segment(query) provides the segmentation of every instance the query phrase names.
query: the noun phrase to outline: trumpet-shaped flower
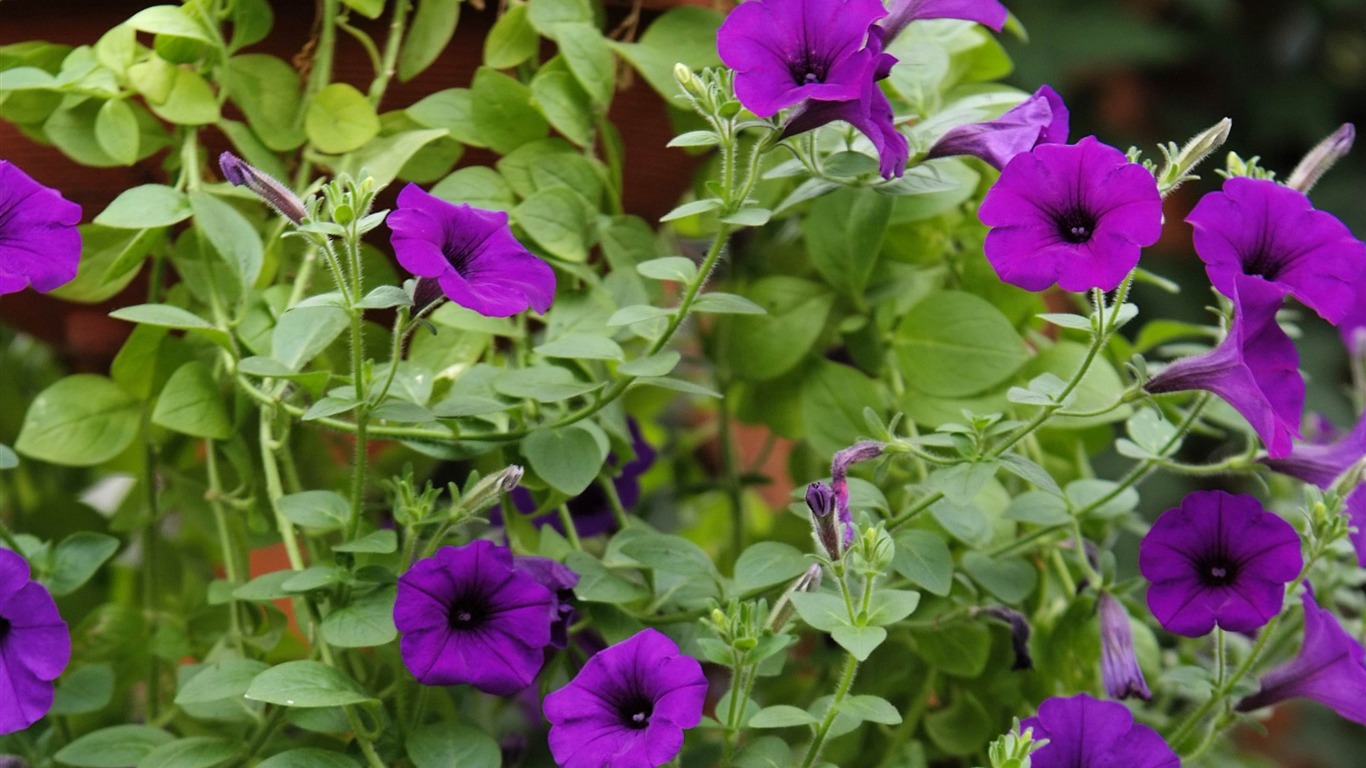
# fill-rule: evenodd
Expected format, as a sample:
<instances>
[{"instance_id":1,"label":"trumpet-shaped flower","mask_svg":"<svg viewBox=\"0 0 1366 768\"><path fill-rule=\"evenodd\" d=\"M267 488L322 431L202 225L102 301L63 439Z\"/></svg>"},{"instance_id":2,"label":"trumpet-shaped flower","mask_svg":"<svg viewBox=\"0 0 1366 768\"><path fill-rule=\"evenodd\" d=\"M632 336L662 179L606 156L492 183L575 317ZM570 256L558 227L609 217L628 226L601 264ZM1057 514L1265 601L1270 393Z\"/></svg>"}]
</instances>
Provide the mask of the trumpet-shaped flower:
<instances>
[{"instance_id":1,"label":"trumpet-shaped flower","mask_svg":"<svg viewBox=\"0 0 1366 768\"><path fill-rule=\"evenodd\" d=\"M399 578L394 613L395 625L401 634L400 651L405 665L420 682L429 685L452 685L467 683L486 693L508 695L528 686L544 664L544 649L552 643L552 626L560 617L560 602L552 591L528 573L515 567L510 550L483 539L458 547L445 546L432 557L420 560Z\"/></svg>"},{"instance_id":2,"label":"trumpet-shaped flower","mask_svg":"<svg viewBox=\"0 0 1366 768\"><path fill-rule=\"evenodd\" d=\"M43 186L8 161L0 160L0 294L19 292L29 286L40 292L50 291L70 281L76 276L81 250L81 237L77 228L81 215L80 206L63 198L57 190Z\"/></svg>"},{"instance_id":3,"label":"trumpet-shaped flower","mask_svg":"<svg viewBox=\"0 0 1366 768\"><path fill-rule=\"evenodd\" d=\"M684 731L700 723L708 683L698 661L681 653L673 641L653 628L648 628L592 656L569 684L545 697L543 711L550 723L549 746L556 763L564 768L654 768L672 760L681 750Z\"/></svg>"},{"instance_id":4,"label":"trumpet-shaped flower","mask_svg":"<svg viewBox=\"0 0 1366 768\"><path fill-rule=\"evenodd\" d=\"M388 216L387 222L392 232L391 241L400 264L414 275L435 280L448 298L460 305L486 316L505 317L532 308L544 313L553 301L556 281L552 268L521 245L510 232L507 213L479 209L466 205L454 205L431 195L410 183L399 193L397 209Z\"/></svg>"},{"instance_id":5,"label":"trumpet-shaped flower","mask_svg":"<svg viewBox=\"0 0 1366 768\"><path fill-rule=\"evenodd\" d=\"M1239 702L1236 709L1245 712L1273 705L1286 699L1305 698L1321 703L1335 710L1342 717L1366 726L1366 651L1340 624L1331 612L1318 606L1310 591L1306 589L1303 596L1304 622L1304 637L1298 655L1288 663L1267 673L1261 680L1261 690Z\"/></svg>"},{"instance_id":6,"label":"trumpet-shaped flower","mask_svg":"<svg viewBox=\"0 0 1366 768\"><path fill-rule=\"evenodd\" d=\"M1086 694L1080 694L1067 698L1053 697L1040 704L1037 716L1025 719L1020 723L1021 729L1032 729L1035 741L1047 738L1048 744L1030 755L1032 768L1180 768L1180 760L1158 733L1148 726L1134 722L1131 712L1123 704L1096 699Z\"/></svg>"},{"instance_id":7,"label":"trumpet-shaped flower","mask_svg":"<svg viewBox=\"0 0 1366 768\"><path fill-rule=\"evenodd\" d=\"M1156 242L1161 232L1161 200L1154 177L1118 150L1087 136L1075 145L1043 144L1028 153L1018 154L1005 166L999 179L986 196L978 212L980 220L991 228L984 245L987 258L1002 280L1027 290L1040 291L1055 283L1065 290L1113 289L1137 266L1142 248Z\"/></svg>"},{"instance_id":8,"label":"trumpet-shaped flower","mask_svg":"<svg viewBox=\"0 0 1366 768\"><path fill-rule=\"evenodd\" d=\"M1363 416L1347 435L1332 443L1299 443L1294 445L1289 454L1281 458L1262 458L1261 462L1278 472L1292 476L1326 489L1346 470L1366 455L1366 416Z\"/></svg>"},{"instance_id":9,"label":"trumpet-shaped flower","mask_svg":"<svg viewBox=\"0 0 1366 768\"><path fill-rule=\"evenodd\" d=\"M1194 227L1194 245L1215 288L1232 297L1236 275L1253 275L1277 287L1283 295L1289 293L1331 323L1339 323L1350 308L1353 298L1353 284L1366 268L1366 248L1334 215L1314 209L1306 195L1272 181L1238 177L1225 180L1221 191L1205 194L1186 219Z\"/></svg>"},{"instance_id":10,"label":"trumpet-shaped flower","mask_svg":"<svg viewBox=\"0 0 1366 768\"><path fill-rule=\"evenodd\" d=\"M1006 8L996 0L891 0L889 17L882 24L887 30L889 40L893 39L912 21L924 19L956 19L977 22L998 32L1002 30L1008 16Z\"/></svg>"},{"instance_id":11,"label":"trumpet-shaped flower","mask_svg":"<svg viewBox=\"0 0 1366 768\"><path fill-rule=\"evenodd\" d=\"M573 588L579 581L579 575L567 566L550 558L535 556L514 556L514 566L517 570L529 575L556 596L555 617L551 627L551 645L561 650L568 646L569 628L577 614L573 604L574 597Z\"/></svg>"},{"instance_id":12,"label":"trumpet-shaped flower","mask_svg":"<svg viewBox=\"0 0 1366 768\"><path fill-rule=\"evenodd\" d=\"M1149 380L1143 387L1152 394L1201 389L1219 395L1245 418L1263 441L1271 458L1278 459L1290 454L1303 409L1305 386L1298 370L1298 356L1293 343L1277 323L1275 317L1283 298L1275 286L1255 277L1236 275L1234 279L1235 314L1226 338L1215 348L1204 354L1178 359Z\"/></svg>"},{"instance_id":13,"label":"trumpet-shaped flower","mask_svg":"<svg viewBox=\"0 0 1366 768\"><path fill-rule=\"evenodd\" d=\"M1032 95L994 120L958 126L949 130L928 150L925 160L955 155L969 155L976 156L999 170L1017 155L1032 151L1037 145L1066 143L1069 132L1069 113L1060 96L1050 87L1046 85L1041 87Z\"/></svg>"},{"instance_id":14,"label":"trumpet-shaped flower","mask_svg":"<svg viewBox=\"0 0 1366 768\"><path fill-rule=\"evenodd\" d=\"M53 681L63 672L71 656L71 644L66 623L62 620L51 594L40 584L31 580L27 560L10 550L0 549L0 735L26 729L44 716L51 707L54 695Z\"/></svg>"},{"instance_id":15,"label":"trumpet-shaped flower","mask_svg":"<svg viewBox=\"0 0 1366 768\"><path fill-rule=\"evenodd\" d=\"M1164 511L1142 541L1139 554L1139 570L1150 583L1146 601L1157 620L1166 630L1190 637L1203 636L1217 626L1229 631L1250 632L1264 625L1282 609L1285 585L1297 576L1301 568L1300 539L1291 524L1263 508L1254 497L1220 491L1195 491L1186 496L1179 507Z\"/></svg>"},{"instance_id":16,"label":"trumpet-shaped flower","mask_svg":"<svg viewBox=\"0 0 1366 768\"><path fill-rule=\"evenodd\" d=\"M1101 592L1097 602L1100 628L1102 681L1107 694L1116 699L1136 697L1146 700L1151 698L1151 693L1137 661L1129 615L1122 604L1109 592Z\"/></svg>"}]
</instances>

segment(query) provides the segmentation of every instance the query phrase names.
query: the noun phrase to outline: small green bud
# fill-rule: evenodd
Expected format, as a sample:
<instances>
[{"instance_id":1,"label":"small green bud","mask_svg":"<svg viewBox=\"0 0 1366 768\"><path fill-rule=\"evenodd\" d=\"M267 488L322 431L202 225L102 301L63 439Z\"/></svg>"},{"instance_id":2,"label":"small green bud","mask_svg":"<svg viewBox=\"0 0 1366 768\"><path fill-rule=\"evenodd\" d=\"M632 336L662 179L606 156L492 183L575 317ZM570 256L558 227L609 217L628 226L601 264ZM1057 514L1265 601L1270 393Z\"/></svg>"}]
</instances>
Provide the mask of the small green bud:
<instances>
[{"instance_id":1,"label":"small green bud","mask_svg":"<svg viewBox=\"0 0 1366 768\"><path fill-rule=\"evenodd\" d=\"M333 209L333 218L334 222L340 225L345 226L351 223L355 218L354 209L348 204L343 203L337 206Z\"/></svg>"},{"instance_id":2,"label":"small green bud","mask_svg":"<svg viewBox=\"0 0 1366 768\"><path fill-rule=\"evenodd\" d=\"M747 652L754 649L758 643L758 639L751 637L743 637L734 641L733 646L737 651Z\"/></svg>"},{"instance_id":3,"label":"small green bud","mask_svg":"<svg viewBox=\"0 0 1366 768\"><path fill-rule=\"evenodd\" d=\"M462 495L458 507L466 512L478 512L498 502L501 496L516 488L519 484L524 472L523 468L517 465L511 465L503 469L480 479Z\"/></svg>"}]
</instances>

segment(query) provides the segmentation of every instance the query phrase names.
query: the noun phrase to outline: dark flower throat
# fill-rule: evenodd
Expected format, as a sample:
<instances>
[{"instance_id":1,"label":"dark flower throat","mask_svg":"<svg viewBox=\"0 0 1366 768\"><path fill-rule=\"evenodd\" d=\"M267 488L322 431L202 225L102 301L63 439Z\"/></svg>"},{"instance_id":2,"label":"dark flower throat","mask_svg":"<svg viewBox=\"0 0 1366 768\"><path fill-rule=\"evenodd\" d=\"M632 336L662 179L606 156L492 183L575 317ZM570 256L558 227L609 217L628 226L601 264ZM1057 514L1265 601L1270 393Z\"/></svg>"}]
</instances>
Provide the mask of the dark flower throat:
<instances>
[{"instance_id":1,"label":"dark flower throat","mask_svg":"<svg viewBox=\"0 0 1366 768\"><path fill-rule=\"evenodd\" d=\"M1055 222L1059 236L1063 241L1075 244L1085 243L1090 240L1094 233L1096 222L1095 217L1080 208L1075 208L1057 215Z\"/></svg>"},{"instance_id":2,"label":"dark flower throat","mask_svg":"<svg viewBox=\"0 0 1366 768\"><path fill-rule=\"evenodd\" d=\"M648 727L650 718L652 714L654 701L642 694L636 693L630 696L620 703L618 707L618 712L622 725L627 728L639 730Z\"/></svg>"},{"instance_id":3,"label":"dark flower throat","mask_svg":"<svg viewBox=\"0 0 1366 768\"><path fill-rule=\"evenodd\" d=\"M0 616L0 643L5 640L11 629L11 624L9 620L2 616Z\"/></svg>"},{"instance_id":4,"label":"dark flower throat","mask_svg":"<svg viewBox=\"0 0 1366 768\"><path fill-rule=\"evenodd\" d=\"M490 612L490 607L485 596L481 594L466 594L458 597L450 604L448 615L450 629L465 631L475 629L482 624Z\"/></svg>"},{"instance_id":5,"label":"dark flower throat","mask_svg":"<svg viewBox=\"0 0 1366 768\"><path fill-rule=\"evenodd\" d=\"M1202 583L1210 587L1220 587L1229 585L1236 580L1238 569L1236 564L1223 560L1210 560L1200 564L1198 570Z\"/></svg>"}]
</instances>

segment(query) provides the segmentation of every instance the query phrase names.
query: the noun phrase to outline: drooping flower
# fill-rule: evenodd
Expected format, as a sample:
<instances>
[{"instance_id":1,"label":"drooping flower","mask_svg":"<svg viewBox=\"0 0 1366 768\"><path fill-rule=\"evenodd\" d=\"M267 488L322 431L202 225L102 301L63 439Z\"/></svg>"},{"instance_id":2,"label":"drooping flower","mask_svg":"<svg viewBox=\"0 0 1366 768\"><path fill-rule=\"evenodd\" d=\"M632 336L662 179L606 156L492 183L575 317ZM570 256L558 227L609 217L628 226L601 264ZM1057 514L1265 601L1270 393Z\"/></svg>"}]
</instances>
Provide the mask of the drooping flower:
<instances>
[{"instance_id":1,"label":"drooping flower","mask_svg":"<svg viewBox=\"0 0 1366 768\"><path fill-rule=\"evenodd\" d=\"M1095 699L1085 693L1066 698L1056 697L1048 699L1040 705L1036 716L1025 719L1020 723L1021 729L1032 729L1035 741L1048 738L1048 744L1030 755L1032 768L1179 768L1181 761L1158 733L1148 726L1135 722L1129 709L1121 703Z\"/></svg>"},{"instance_id":2,"label":"drooping flower","mask_svg":"<svg viewBox=\"0 0 1366 768\"><path fill-rule=\"evenodd\" d=\"M71 656L71 644L68 629L47 589L31 579L27 561L17 553L0 548L0 735L26 729L44 716L51 707L54 695L53 681L63 672Z\"/></svg>"},{"instance_id":3,"label":"drooping flower","mask_svg":"<svg viewBox=\"0 0 1366 768\"><path fill-rule=\"evenodd\" d=\"M592 656L569 684L545 697L543 711L550 723L549 746L556 763L563 768L654 768L672 760L681 750L685 730L699 724L708 685L698 661L681 653L674 642L653 628L648 628Z\"/></svg>"},{"instance_id":4,"label":"drooping flower","mask_svg":"<svg viewBox=\"0 0 1366 768\"><path fill-rule=\"evenodd\" d=\"M76 276L81 250L81 237L77 227L81 217L81 207L63 198L60 192L40 184L8 161L0 160L0 294L19 292L29 286L40 292L48 292L70 281Z\"/></svg>"},{"instance_id":5,"label":"drooping flower","mask_svg":"<svg viewBox=\"0 0 1366 768\"><path fill-rule=\"evenodd\" d=\"M1034 663L1029 647L1029 640L1032 633L1032 628L1027 617L1020 612L1004 605L981 607L980 613L1001 621L1009 626L1011 633L1011 642L1014 661L1011 668L1013 671L1034 669Z\"/></svg>"},{"instance_id":6,"label":"drooping flower","mask_svg":"<svg viewBox=\"0 0 1366 768\"><path fill-rule=\"evenodd\" d=\"M552 626L560 617L557 596L529 574L516 568L510 551L485 540L476 540L460 547L444 546L433 557L420 560L399 578L394 614L395 624L401 634L400 650L405 665L418 681L428 685L469 684L486 693L508 695L528 686L543 665L545 648L552 643Z\"/></svg>"},{"instance_id":7,"label":"drooping flower","mask_svg":"<svg viewBox=\"0 0 1366 768\"><path fill-rule=\"evenodd\" d=\"M1194 227L1194 246L1216 290L1233 297L1235 275L1253 275L1277 287L1282 295L1289 293L1329 322L1337 324L1349 309L1353 294L1352 284L1366 267L1366 248L1335 216L1315 209L1304 194L1269 180L1237 177L1224 181L1222 191L1205 194L1186 219Z\"/></svg>"},{"instance_id":8,"label":"drooping flower","mask_svg":"<svg viewBox=\"0 0 1366 768\"><path fill-rule=\"evenodd\" d=\"M1246 712L1269 706L1290 698L1306 698L1330 707L1343 717L1366 726L1366 650L1340 624L1332 612L1319 606L1307 587L1303 595L1304 623L1304 636L1299 653L1288 663L1263 675L1259 692L1240 701L1235 709Z\"/></svg>"},{"instance_id":9,"label":"drooping flower","mask_svg":"<svg viewBox=\"0 0 1366 768\"><path fill-rule=\"evenodd\" d=\"M1088 136L1075 145L1041 144L1030 152L1016 155L1004 168L999 179L988 192L978 212L980 220L991 228L984 245L987 259L1003 281L1027 290L1040 291L1055 283L1066 291L1113 290L1138 263L1141 249L1156 242L1161 232L1161 200L1154 177L1119 151Z\"/></svg>"},{"instance_id":10,"label":"drooping flower","mask_svg":"<svg viewBox=\"0 0 1366 768\"><path fill-rule=\"evenodd\" d=\"M722 61L736 72L734 86L737 97L745 107L760 117L768 117L808 99L823 101L858 101L877 67L874 61L878 56L867 48L871 26L888 13L879 0L753 0L738 5L728 14L717 33L717 50Z\"/></svg>"},{"instance_id":11,"label":"drooping flower","mask_svg":"<svg viewBox=\"0 0 1366 768\"><path fill-rule=\"evenodd\" d=\"M418 277L435 280L448 298L460 305L486 316L506 317L531 308L544 313L553 301L556 281L553 269L521 245L509 230L507 213L474 208L466 204L454 205L431 195L410 183L399 193L397 208L387 219L396 256L402 266Z\"/></svg>"},{"instance_id":12,"label":"drooping flower","mask_svg":"<svg viewBox=\"0 0 1366 768\"><path fill-rule=\"evenodd\" d=\"M1281 611L1286 584L1297 576L1302 565L1300 538L1291 525L1273 513L1266 511L1254 497L1214 490L1189 492L1178 507L1163 512L1140 544L1139 570L1150 583L1147 595L1148 606L1164 629L1190 638L1208 634L1216 625L1228 631L1250 632L1262 626Z\"/></svg>"},{"instance_id":13,"label":"drooping flower","mask_svg":"<svg viewBox=\"0 0 1366 768\"><path fill-rule=\"evenodd\" d=\"M909 141L895 126L893 111L889 101L877 84L889 75L896 58L883 52L883 29L875 26L869 30L867 51L871 54L872 72L863 81L862 88L856 98L836 101L809 99L795 112L784 126L782 137L787 138L835 121L847 122L868 137L879 155L879 173L886 179L902 176L909 154Z\"/></svg>"},{"instance_id":14,"label":"drooping flower","mask_svg":"<svg viewBox=\"0 0 1366 768\"><path fill-rule=\"evenodd\" d=\"M973 155L1000 170L1017 155L1032 151L1037 145L1066 143L1069 132L1069 113L1060 96L1050 87L1046 85L1041 87L1032 95L994 120L958 126L949 130L928 150L925 160L955 155Z\"/></svg>"},{"instance_id":15,"label":"drooping flower","mask_svg":"<svg viewBox=\"0 0 1366 768\"><path fill-rule=\"evenodd\" d=\"M1300 442L1294 445L1289 454L1281 458L1264 458L1259 461L1274 470L1326 489L1346 470L1366 455L1366 417L1362 417L1348 434L1331 443Z\"/></svg>"},{"instance_id":16,"label":"drooping flower","mask_svg":"<svg viewBox=\"0 0 1366 768\"><path fill-rule=\"evenodd\" d=\"M956 19L977 22L998 32L1003 28L1008 16L1006 8L996 0L891 0L889 16L882 22L888 33L887 40L893 40L912 21L924 19Z\"/></svg>"},{"instance_id":17,"label":"drooping flower","mask_svg":"<svg viewBox=\"0 0 1366 768\"><path fill-rule=\"evenodd\" d=\"M1281 458L1289 455L1298 432L1305 395L1305 385L1298 369L1298 356L1293 343L1277 323L1275 317L1283 298L1275 286L1255 277L1236 275L1234 281L1235 312L1228 334L1218 346L1204 354L1177 359L1144 384L1144 389L1153 394L1201 389L1213 392L1226 401L1246 419L1262 440L1270 457Z\"/></svg>"},{"instance_id":18,"label":"drooping flower","mask_svg":"<svg viewBox=\"0 0 1366 768\"><path fill-rule=\"evenodd\" d=\"M832 458L832 478L830 486L834 493L839 514L839 521L843 527L843 545L847 548L852 546L855 533L850 506L850 497L847 477L848 469L852 464L871 460L881 456L885 448L883 444L871 441L861 441L838 452Z\"/></svg>"},{"instance_id":19,"label":"drooping flower","mask_svg":"<svg viewBox=\"0 0 1366 768\"><path fill-rule=\"evenodd\" d=\"M579 581L579 575L567 566L550 558L535 556L514 556L514 568L529 575L556 596L556 617L551 627L551 645L560 649L566 648L568 644L568 631L576 615L573 603L574 597L573 588Z\"/></svg>"},{"instance_id":20,"label":"drooping flower","mask_svg":"<svg viewBox=\"0 0 1366 768\"><path fill-rule=\"evenodd\" d=\"M1146 700L1151 699L1151 692L1137 661L1129 615L1122 604L1110 592L1101 592L1097 601L1097 606L1100 628L1101 660L1102 681L1107 694L1116 699L1136 697Z\"/></svg>"},{"instance_id":21,"label":"drooping flower","mask_svg":"<svg viewBox=\"0 0 1366 768\"><path fill-rule=\"evenodd\" d=\"M308 215L304 205L294 193L277 180L244 161L230 152L224 151L219 158L219 167L225 179L235 186L244 186L253 192L277 212L297 224L301 223Z\"/></svg>"}]
</instances>

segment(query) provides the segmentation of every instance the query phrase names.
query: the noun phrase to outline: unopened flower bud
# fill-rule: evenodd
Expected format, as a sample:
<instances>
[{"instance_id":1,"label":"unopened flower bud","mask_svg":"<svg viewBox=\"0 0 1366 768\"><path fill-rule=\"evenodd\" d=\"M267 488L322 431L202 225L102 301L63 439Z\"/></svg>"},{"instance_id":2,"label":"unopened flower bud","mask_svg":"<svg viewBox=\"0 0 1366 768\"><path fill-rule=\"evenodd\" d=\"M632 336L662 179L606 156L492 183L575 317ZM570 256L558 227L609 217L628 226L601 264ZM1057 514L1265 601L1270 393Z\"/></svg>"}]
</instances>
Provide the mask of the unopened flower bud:
<instances>
[{"instance_id":1,"label":"unopened flower bud","mask_svg":"<svg viewBox=\"0 0 1366 768\"><path fill-rule=\"evenodd\" d=\"M1119 700L1133 696L1147 700L1151 698L1151 693L1138 664L1133 643L1132 629L1127 611L1117 599L1107 592L1101 592L1097 602L1100 625L1101 659L1102 681L1108 695Z\"/></svg>"},{"instance_id":2,"label":"unopened flower bud","mask_svg":"<svg viewBox=\"0 0 1366 768\"><path fill-rule=\"evenodd\" d=\"M1355 129L1353 123L1345 123L1314 147L1298 164L1287 179L1286 186L1306 194L1329 169L1352 149L1355 136Z\"/></svg>"},{"instance_id":3,"label":"unopened flower bud","mask_svg":"<svg viewBox=\"0 0 1366 768\"><path fill-rule=\"evenodd\" d=\"M806 503L812 514L813 531L817 540L831 560L838 561L841 557L843 548L839 531L839 522L834 512L837 506L836 492L828 485L822 482L813 482L808 487L806 495Z\"/></svg>"},{"instance_id":4,"label":"unopened flower bud","mask_svg":"<svg viewBox=\"0 0 1366 768\"><path fill-rule=\"evenodd\" d=\"M980 613L1004 622L1009 625L1011 632L1011 642L1015 660L1012 666L1011 670L1028 670L1034 667L1028 643L1033 629L1025 616L1019 612L1002 605L988 607L981 609Z\"/></svg>"},{"instance_id":5,"label":"unopened flower bud","mask_svg":"<svg viewBox=\"0 0 1366 768\"><path fill-rule=\"evenodd\" d=\"M519 485L524 472L523 468L517 465L510 465L502 470L482 478L464 494L461 500L460 507L469 512L476 512L498 501L499 497L514 490Z\"/></svg>"},{"instance_id":6,"label":"unopened flower bud","mask_svg":"<svg viewBox=\"0 0 1366 768\"><path fill-rule=\"evenodd\" d=\"M789 622L794 611L791 601L791 596L796 593L805 592L814 592L818 590L823 576L823 565L814 562L784 593L775 604L766 623L766 628L776 633Z\"/></svg>"},{"instance_id":7,"label":"unopened flower bud","mask_svg":"<svg viewBox=\"0 0 1366 768\"><path fill-rule=\"evenodd\" d=\"M706 94L706 90L702 82L688 66L680 62L674 65L673 74L680 87L690 96L697 99L703 99Z\"/></svg>"},{"instance_id":8,"label":"unopened flower bud","mask_svg":"<svg viewBox=\"0 0 1366 768\"><path fill-rule=\"evenodd\" d=\"M220 156L219 165L225 179L234 185L247 187L280 214L297 224L302 222L307 215L303 204L295 194L278 181L229 152L224 151Z\"/></svg>"}]
</instances>

